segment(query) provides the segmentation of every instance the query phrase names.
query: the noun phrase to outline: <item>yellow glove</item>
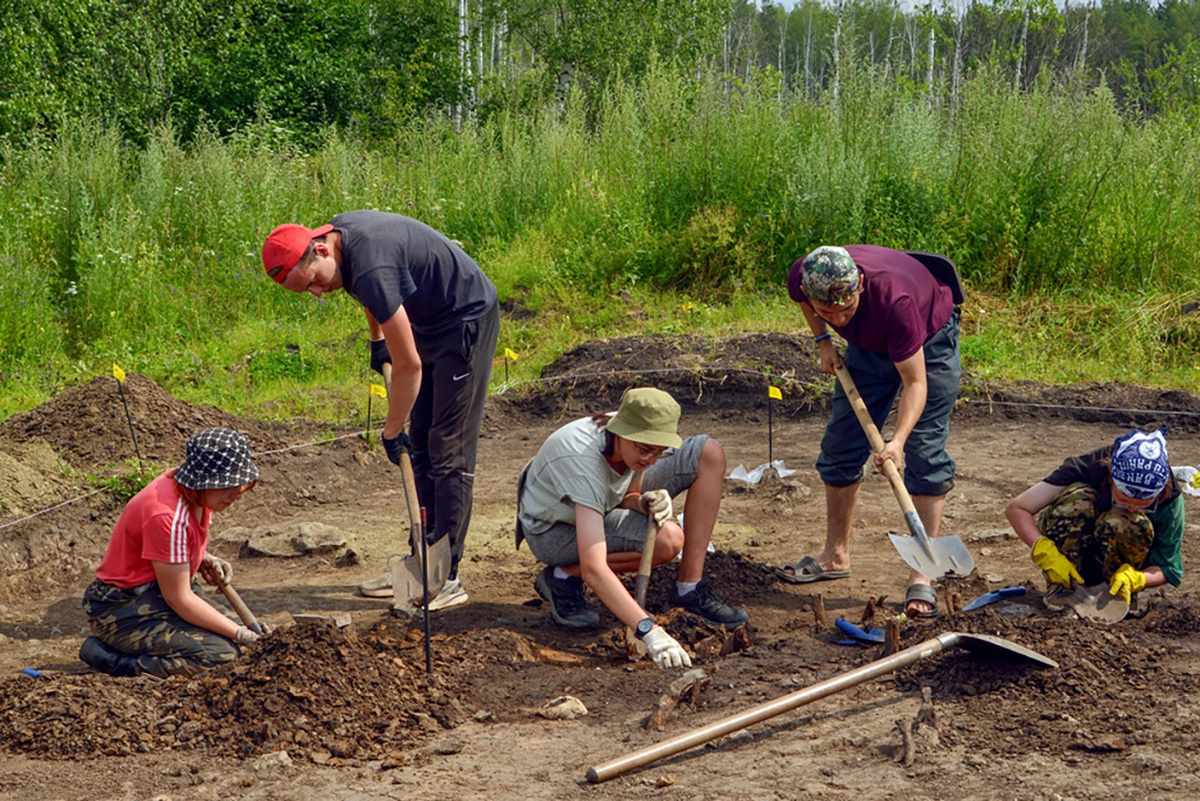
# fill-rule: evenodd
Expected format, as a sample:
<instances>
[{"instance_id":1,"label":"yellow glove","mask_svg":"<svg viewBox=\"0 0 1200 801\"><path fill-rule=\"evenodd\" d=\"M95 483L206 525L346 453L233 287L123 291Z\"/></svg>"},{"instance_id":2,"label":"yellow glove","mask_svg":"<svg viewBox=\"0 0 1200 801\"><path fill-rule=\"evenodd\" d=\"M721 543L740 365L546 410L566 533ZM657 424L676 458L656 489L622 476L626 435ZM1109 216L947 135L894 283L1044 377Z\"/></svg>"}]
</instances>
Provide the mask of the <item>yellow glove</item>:
<instances>
[{"instance_id":1,"label":"yellow glove","mask_svg":"<svg viewBox=\"0 0 1200 801\"><path fill-rule=\"evenodd\" d=\"M1034 544L1032 548L1031 557L1035 564L1045 572L1048 580L1069 590L1072 588L1072 581L1081 585L1085 582L1077 569L1057 548L1051 540L1045 537L1040 537Z\"/></svg>"},{"instance_id":2,"label":"yellow glove","mask_svg":"<svg viewBox=\"0 0 1200 801\"><path fill-rule=\"evenodd\" d=\"M1131 602L1132 596L1146 588L1147 581L1144 573L1137 570L1128 564L1123 564L1113 575L1110 581L1110 595L1119 596L1127 605Z\"/></svg>"}]
</instances>

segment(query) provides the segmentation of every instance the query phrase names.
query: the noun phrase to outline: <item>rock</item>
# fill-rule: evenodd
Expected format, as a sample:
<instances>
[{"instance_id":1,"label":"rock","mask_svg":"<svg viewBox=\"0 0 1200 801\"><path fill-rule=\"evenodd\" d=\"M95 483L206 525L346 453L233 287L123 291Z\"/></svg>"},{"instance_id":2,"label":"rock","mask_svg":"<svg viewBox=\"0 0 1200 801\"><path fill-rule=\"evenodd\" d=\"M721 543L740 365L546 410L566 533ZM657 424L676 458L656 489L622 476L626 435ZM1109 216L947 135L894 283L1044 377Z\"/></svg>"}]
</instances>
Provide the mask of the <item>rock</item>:
<instances>
[{"instance_id":1,"label":"rock","mask_svg":"<svg viewBox=\"0 0 1200 801\"><path fill-rule=\"evenodd\" d=\"M310 555L334 556L339 560L350 547L347 535L335 527L316 522L306 522L281 526L265 526L252 529L236 527L227 530L217 539L218 543L238 545L238 558L275 557L286 558Z\"/></svg>"},{"instance_id":2,"label":"rock","mask_svg":"<svg viewBox=\"0 0 1200 801\"><path fill-rule=\"evenodd\" d=\"M265 754L253 762L252 766L256 772L261 772L291 767L293 762L285 750Z\"/></svg>"},{"instance_id":3,"label":"rock","mask_svg":"<svg viewBox=\"0 0 1200 801\"><path fill-rule=\"evenodd\" d=\"M549 720L570 720L589 714L586 706L578 699L572 696L565 695L553 699L536 711L538 715Z\"/></svg>"}]
</instances>

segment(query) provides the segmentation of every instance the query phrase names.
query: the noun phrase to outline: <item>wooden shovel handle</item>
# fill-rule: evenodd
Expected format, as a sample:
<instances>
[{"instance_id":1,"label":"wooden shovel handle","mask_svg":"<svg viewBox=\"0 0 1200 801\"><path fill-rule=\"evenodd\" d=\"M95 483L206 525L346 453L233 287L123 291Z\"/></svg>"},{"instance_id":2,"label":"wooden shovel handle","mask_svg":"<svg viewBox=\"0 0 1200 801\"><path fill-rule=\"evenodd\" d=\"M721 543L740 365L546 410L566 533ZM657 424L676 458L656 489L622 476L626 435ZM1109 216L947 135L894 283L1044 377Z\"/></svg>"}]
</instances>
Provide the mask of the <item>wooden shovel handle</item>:
<instances>
[{"instance_id":1,"label":"wooden shovel handle","mask_svg":"<svg viewBox=\"0 0 1200 801\"><path fill-rule=\"evenodd\" d=\"M409 453L405 450L401 452L400 463L404 484L405 497L410 519L411 529L410 540L415 552L419 553L420 545L423 539L423 530L420 512L420 503L415 482L415 475L413 470ZM382 366L382 374L390 400L391 388L392 366L390 362L385 362Z\"/></svg>"},{"instance_id":2,"label":"wooden shovel handle","mask_svg":"<svg viewBox=\"0 0 1200 801\"><path fill-rule=\"evenodd\" d=\"M885 443L868 410L846 366L843 362L836 369L837 377L868 439L874 454L882 453ZM884 472L891 484L895 495L901 506L902 510L907 516L910 512L915 514L915 508L911 497L903 483L902 478L893 460L884 460Z\"/></svg>"},{"instance_id":3,"label":"wooden shovel handle","mask_svg":"<svg viewBox=\"0 0 1200 801\"><path fill-rule=\"evenodd\" d=\"M644 609L649 579L651 573L654 548L658 529L652 516L648 515L646 533L638 569L635 587L635 602Z\"/></svg>"},{"instance_id":4,"label":"wooden shovel handle","mask_svg":"<svg viewBox=\"0 0 1200 801\"><path fill-rule=\"evenodd\" d=\"M247 628L260 635L264 633L264 629L233 587L217 577L217 586L240 617Z\"/></svg>"}]
</instances>

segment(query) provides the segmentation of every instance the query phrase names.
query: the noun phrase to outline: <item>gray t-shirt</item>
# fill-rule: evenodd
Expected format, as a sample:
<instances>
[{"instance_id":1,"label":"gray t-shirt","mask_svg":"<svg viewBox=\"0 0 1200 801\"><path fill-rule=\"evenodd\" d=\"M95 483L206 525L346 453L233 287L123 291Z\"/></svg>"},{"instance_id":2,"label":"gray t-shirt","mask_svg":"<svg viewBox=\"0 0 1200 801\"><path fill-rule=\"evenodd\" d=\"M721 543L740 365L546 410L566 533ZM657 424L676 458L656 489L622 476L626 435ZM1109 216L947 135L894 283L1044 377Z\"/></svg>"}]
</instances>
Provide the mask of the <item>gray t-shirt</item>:
<instances>
[{"instance_id":1,"label":"gray t-shirt","mask_svg":"<svg viewBox=\"0 0 1200 801\"><path fill-rule=\"evenodd\" d=\"M602 453L605 442L605 432L589 417L577 420L558 429L543 444L529 466L524 491L520 499L519 519L527 536L539 534L559 522L575 525L576 503L603 515L619 506L635 474L631 469L620 474L611 468Z\"/></svg>"},{"instance_id":2,"label":"gray t-shirt","mask_svg":"<svg viewBox=\"0 0 1200 801\"><path fill-rule=\"evenodd\" d=\"M497 301L496 289L480 268L462 249L441 233L418 221L401 215L375 211L352 211L337 215L331 222L341 236L343 287L381 323L387 322L403 304L415 334L433 338L452 330L456 326L480 317Z\"/></svg>"}]
</instances>

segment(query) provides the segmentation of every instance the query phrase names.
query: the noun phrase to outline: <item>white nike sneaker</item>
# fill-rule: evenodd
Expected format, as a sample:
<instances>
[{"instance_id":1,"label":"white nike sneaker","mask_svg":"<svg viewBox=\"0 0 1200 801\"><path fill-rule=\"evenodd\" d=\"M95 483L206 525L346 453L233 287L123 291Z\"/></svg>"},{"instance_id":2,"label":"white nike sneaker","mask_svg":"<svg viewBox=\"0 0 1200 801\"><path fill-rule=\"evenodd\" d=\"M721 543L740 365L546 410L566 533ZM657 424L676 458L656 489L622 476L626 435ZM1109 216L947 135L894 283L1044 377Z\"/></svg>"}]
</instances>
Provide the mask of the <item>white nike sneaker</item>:
<instances>
[{"instance_id":1,"label":"white nike sneaker","mask_svg":"<svg viewBox=\"0 0 1200 801\"><path fill-rule=\"evenodd\" d=\"M429 608L431 612L463 604L468 601L468 595L463 587L460 579L456 578L446 582L442 589L434 598L430 599ZM420 617L423 611L422 605L409 605L393 604L392 611L398 615L402 614Z\"/></svg>"}]
</instances>

